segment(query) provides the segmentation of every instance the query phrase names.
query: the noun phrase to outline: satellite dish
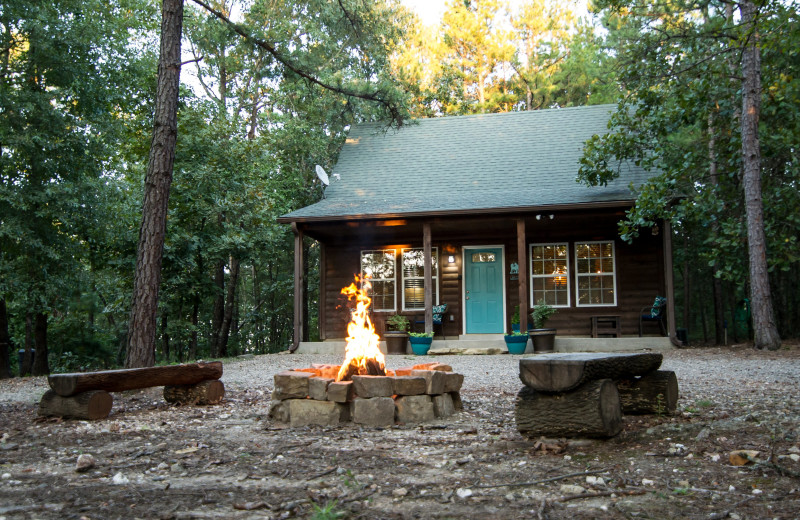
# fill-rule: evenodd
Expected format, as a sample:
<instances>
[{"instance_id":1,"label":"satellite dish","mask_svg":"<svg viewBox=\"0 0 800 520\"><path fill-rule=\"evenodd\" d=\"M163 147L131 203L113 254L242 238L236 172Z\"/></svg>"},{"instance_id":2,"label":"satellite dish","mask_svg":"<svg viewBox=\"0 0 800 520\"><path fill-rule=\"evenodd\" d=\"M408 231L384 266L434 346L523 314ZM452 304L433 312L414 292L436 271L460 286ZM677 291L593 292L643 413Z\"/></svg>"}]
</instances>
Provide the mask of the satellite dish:
<instances>
[{"instance_id":1,"label":"satellite dish","mask_svg":"<svg viewBox=\"0 0 800 520\"><path fill-rule=\"evenodd\" d=\"M325 186L328 186L330 182L327 174L321 165L316 165L316 175Z\"/></svg>"}]
</instances>

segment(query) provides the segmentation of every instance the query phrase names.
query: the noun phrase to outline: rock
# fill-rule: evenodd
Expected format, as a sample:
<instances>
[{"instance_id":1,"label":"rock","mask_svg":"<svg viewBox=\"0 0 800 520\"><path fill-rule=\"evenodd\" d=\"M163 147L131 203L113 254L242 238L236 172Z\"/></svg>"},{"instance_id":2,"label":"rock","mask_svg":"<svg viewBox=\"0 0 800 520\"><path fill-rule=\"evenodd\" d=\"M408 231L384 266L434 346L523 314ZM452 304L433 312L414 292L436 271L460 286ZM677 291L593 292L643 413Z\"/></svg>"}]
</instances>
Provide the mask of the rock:
<instances>
[{"instance_id":1,"label":"rock","mask_svg":"<svg viewBox=\"0 0 800 520\"><path fill-rule=\"evenodd\" d=\"M341 405L331 401L319 401L311 399L292 399L287 401L289 408L289 424L293 427L298 427L311 425L328 426L334 426L339 424L341 411L339 408Z\"/></svg>"},{"instance_id":2,"label":"rock","mask_svg":"<svg viewBox=\"0 0 800 520\"><path fill-rule=\"evenodd\" d=\"M308 380L308 394L312 399L322 401L327 400L327 386L335 380L331 378L313 377Z\"/></svg>"},{"instance_id":3,"label":"rock","mask_svg":"<svg viewBox=\"0 0 800 520\"><path fill-rule=\"evenodd\" d=\"M429 422L435 418L434 405L429 395L410 395L408 396L399 397L395 400L396 412L396 418L398 422L405 423ZM417 378L424 382L423 378Z\"/></svg>"},{"instance_id":4,"label":"rock","mask_svg":"<svg viewBox=\"0 0 800 520\"><path fill-rule=\"evenodd\" d=\"M464 499L472 496L473 492L468 488L458 488L456 491L456 495L460 498Z\"/></svg>"},{"instance_id":5,"label":"rock","mask_svg":"<svg viewBox=\"0 0 800 520\"><path fill-rule=\"evenodd\" d=\"M385 376L373 376L366 375L362 376L353 376L352 379L356 395L362 398L385 397L391 397L394 393L394 387L392 378Z\"/></svg>"},{"instance_id":6,"label":"rock","mask_svg":"<svg viewBox=\"0 0 800 520\"><path fill-rule=\"evenodd\" d=\"M603 478L601 477L591 476L587 476L586 479L587 484L597 486L604 486L605 482Z\"/></svg>"},{"instance_id":7,"label":"rock","mask_svg":"<svg viewBox=\"0 0 800 520\"><path fill-rule=\"evenodd\" d=\"M796 453L791 453L791 454L787 456L793 461L796 462L800 461L800 455Z\"/></svg>"},{"instance_id":8,"label":"rock","mask_svg":"<svg viewBox=\"0 0 800 520\"><path fill-rule=\"evenodd\" d=\"M128 478L123 473L119 472L113 476L112 479L112 483L115 485L125 485L129 483L130 482Z\"/></svg>"},{"instance_id":9,"label":"rock","mask_svg":"<svg viewBox=\"0 0 800 520\"><path fill-rule=\"evenodd\" d=\"M434 413L437 418L444 418L453 415L455 412L453 400L450 394L433 395L433 409Z\"/></svg>"},{"instance_id":10,"label":"rock","mask_svg":"<svg viewBox=\"0 0 800 520\"><path fill-rule=\"evenodd\" d=\"M7 473L3 473L0 477L0 479L4 480L8 480L12 477L11 473L5 472Z\"/></svg>"},{"instance_id":11,"label":"rock","mask_svg":"<svg viewBox=\"0 0 800 520\"><path fill-rule=\"evenodd\" d=\"M450 395L453 401L453 403L455 411L459 412L463 411L463 404L459 392L451 392Z\"/></svg>"},{"instance_id":12,"label":"rock","mask_svg":"<svg viewBox=\"0 0 800 520\"><path fill-rule=\"evenodd\" d=\"M561 493L573 495L582 494L586 491L584 487L577 485L567 484L563 484L565 485L561 485L560 489Z\"/></svg>"},{"instance_id":13,"label":"rock","mask_svg":"<svg viewBox=\"0 0 800 520\"><path fill-rule=\"evenodd\" d=\"M394 394L400 396L412 396L426 393L427 383L425 379L421 377L407 376L399 376L392 378Z\"/></svg>"},{"instance_id":14,"label":"rock","mask_svg":"<svg viewBox=\"0 0 800 520\"><path fill-rule=\"evenodd\" d=\"M334 382L329 384L327 388L327 400L339 403L345 403L353 400L355 392L354 393L353 381L342 381L338 382Z\"/></svg>"},{"instance_id":15,"label":"rock","mask_svg":"<svg viewBox=\"0 0 800 520\"><path fill-rule=\"evenodd\" d=\"M407 488L402 487L400 488L395 489L392 491L392 495L396 497L402 497L407 496L408 492Z\"/></svg>"},{"instance_id":16,"label":"rock","mask_svg":"<svg viewBox=\"0 0 800 520\"><path fill-rule=\"evenodd\" d=\"M78 456L75 469L76 472L81 473L85 472L95 467L96 463L95 458L90 454L82 454Z\"/></svg>"},{"instance_id":17,"label":"rock","mask_svg":"<svg viewBox=\"0 0 800 520\"><path fill-rule=\"evenodd\" d=\"M358 398L353 401L351 410L353 422L363 425L376 427L393 425L395 417L395 407L394 400L390 397L376 397L367 399Z\"/></svg>"},{"instance_id":18,"label":"rock","mask_svg":"<svg viewBox=\"0 0 800 520\"><path fill-rule=\"evenodd\" d=\"M452 372L445 373L444 393L456 392L460 391L463 384L464 378L463 374L456 373Z\"/></svg>"},{"instance_id":19,"label":"rock","mask_svg":"<svg viewBox=\"0 0 800 520\"><path fill-rule=\"evenodd\" d=\"M754 450L735 450L729 453L729 458L730 464L736 466L741 466L745 465L752 464L756 457L758 456L759 452Z\"/></svg>"},{"instance_id":20,"label":"rock","mask_svg":"<svg viewBox=\"0 0 800 520\"><path fill-rule=\"evenodd\" d=\"M288 423L290 419L289 410L288 400L273 400L270 404L270 408L268 413L268 417L273 420L279 422Z\"/></svg>"},{"instance_id":21,"label":"rock","mask_svg":"<svg viewBox=\"0 0 800 520\"><path fill-rule=\"evenodd\" d=\"M442 394L444 391L445 377L446 377L444 372L431 370L413 370L411 374L413 376L426 378L426 393L430 395Z\"/></svg>"},{"instance_id":22,"label":"rock","mask_svg":"<svg viewBox=\"0 0 800 520\"><path fill-rule=\"evenodd\" d=\"M275 387L273 393L273 399L287 399L294 398L303 399L308 396L309 379L315 375L309 372L295 371L284 371L274 375L274 383Z\"/></svg>"}]
</instances>

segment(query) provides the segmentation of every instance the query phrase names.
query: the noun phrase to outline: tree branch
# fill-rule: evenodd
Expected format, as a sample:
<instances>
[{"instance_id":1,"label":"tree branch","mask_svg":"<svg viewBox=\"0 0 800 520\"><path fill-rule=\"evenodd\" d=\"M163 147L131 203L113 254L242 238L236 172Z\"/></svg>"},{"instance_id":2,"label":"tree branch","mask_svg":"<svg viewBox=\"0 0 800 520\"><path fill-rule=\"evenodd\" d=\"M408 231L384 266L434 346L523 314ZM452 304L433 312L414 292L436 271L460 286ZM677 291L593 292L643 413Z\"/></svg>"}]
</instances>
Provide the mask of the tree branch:
<instances>
[{"instance_id":1,"label":"tree branch","mask_svg":"<svg viewBox=\"0 0 800 520\"><path fill-rule=\"evenodd\" d=\"M346 96L376 103L384 107L390 114L394 123L401 127L404 121L404 116L400 107L384 97L386 93L379 90L371 92L360 92L324 81L294 63L272 44L251 34L247 28L230 20L224 13L212 7L202 0L192 0L192 1L229 26L238 35L260 48L265 50L286 68L313 84L317 85L324 89Z\"/></svg>"}]
</instances>

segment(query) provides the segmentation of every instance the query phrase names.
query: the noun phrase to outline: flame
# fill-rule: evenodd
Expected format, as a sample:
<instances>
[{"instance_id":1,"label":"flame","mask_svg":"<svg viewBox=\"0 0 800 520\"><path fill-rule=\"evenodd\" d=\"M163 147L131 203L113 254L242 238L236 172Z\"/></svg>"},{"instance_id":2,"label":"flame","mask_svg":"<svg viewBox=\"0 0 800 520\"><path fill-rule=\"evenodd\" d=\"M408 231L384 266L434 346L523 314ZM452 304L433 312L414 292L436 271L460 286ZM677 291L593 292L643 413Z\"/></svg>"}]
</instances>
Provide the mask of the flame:
<instances>
[{"instance_id":1,"label":"flame","mask_svg":"<svg viewBox=\"0 0 800 520\"><path fill-rule=\"evenodd\" d=\"M348 335L346 339L345 359L335 381L340 381L354 374L369 374L369 364L374 368L378 365L381 372L385 371L385 358L379 347L379 338L371 321L368 313L371 302L367 292L372 287L368 278L360 279L356 274L355 278L356 282L343 289L341 293L347 295L349 301L355 300L356 306L351 315L351 319L347 328ZM361 289L355 284L361 280Z\"/></svg>"}]
</instances>

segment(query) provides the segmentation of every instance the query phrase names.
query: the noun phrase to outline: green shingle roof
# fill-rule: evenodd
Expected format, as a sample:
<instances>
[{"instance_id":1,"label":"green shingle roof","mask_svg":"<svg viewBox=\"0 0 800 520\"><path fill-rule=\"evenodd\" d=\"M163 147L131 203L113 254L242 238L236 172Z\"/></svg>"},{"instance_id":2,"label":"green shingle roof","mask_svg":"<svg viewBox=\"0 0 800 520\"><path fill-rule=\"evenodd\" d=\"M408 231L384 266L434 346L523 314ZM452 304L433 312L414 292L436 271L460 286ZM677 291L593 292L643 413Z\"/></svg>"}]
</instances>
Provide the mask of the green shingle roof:
<instances>
[{"instance_id":1,"label":"green shingle roof","mask_svg":"<svg viewBox=\"0 0 800 520\"><path fill-rule=\"evenodd\" d=\"M424 119L413 125L383 133L380 124L353 125L342 149L324 200L285 215L281 221L341 219L391 215L422 215L428 213L504 210L634 200L629 184L640 185L652 174L632 165L622 165L620 177L606 186L589 188L575 181L584 142L596 134L605 134L613 105Z\"/></svg>"}]
</instances>

